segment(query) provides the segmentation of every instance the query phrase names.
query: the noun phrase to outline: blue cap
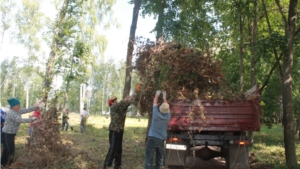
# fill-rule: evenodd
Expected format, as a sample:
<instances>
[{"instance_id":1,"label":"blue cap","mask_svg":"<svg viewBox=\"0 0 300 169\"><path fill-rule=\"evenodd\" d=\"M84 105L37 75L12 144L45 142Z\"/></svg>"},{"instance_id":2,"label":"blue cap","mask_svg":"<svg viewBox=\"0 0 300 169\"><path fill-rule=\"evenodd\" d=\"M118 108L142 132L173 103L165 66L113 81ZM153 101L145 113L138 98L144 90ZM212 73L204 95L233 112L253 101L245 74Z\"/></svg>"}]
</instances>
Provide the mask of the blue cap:
<instances>
[{"instance_id":1,"label":"blue cap","mask_svg":"<svg viewBox=\"0 0 300 169\"><path fill-rule=\"evenodd\" d=\"M15 106L20 104L20 101L16 98L10 98L12 99L8 99L7 101L9 104L11 108Z\"/></svg>"}]
</instances>

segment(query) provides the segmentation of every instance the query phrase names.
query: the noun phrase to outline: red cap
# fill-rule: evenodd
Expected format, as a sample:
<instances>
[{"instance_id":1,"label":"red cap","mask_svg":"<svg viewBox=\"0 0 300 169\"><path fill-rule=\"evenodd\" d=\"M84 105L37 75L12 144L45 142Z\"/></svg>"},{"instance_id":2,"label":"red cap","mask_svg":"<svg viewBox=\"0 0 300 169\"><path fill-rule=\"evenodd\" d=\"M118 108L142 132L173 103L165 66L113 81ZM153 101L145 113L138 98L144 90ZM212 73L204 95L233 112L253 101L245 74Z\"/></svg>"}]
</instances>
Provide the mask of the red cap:
<instances>
[{"instance_id":1,"label":"red cap","mask_svg":"<svg viewBox=\"0 0 300 169\"><path fill-rule=\"evenodd\" d=\"M108 100L108 105L111 106L112 102L116 100L117 100L117 98L113 98Z\"/></svg>"}]
</instances>

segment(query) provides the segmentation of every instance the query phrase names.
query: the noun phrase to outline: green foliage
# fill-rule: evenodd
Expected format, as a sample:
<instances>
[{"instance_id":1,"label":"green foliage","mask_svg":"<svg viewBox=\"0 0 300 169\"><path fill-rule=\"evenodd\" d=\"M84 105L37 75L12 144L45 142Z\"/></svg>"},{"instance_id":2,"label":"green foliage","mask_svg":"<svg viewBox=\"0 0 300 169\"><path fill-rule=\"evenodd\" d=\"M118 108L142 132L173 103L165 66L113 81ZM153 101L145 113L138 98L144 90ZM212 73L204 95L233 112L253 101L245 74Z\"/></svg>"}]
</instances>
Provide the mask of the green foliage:
<instances>
[{"instance_id":1,"label":"green foliage","mask_svg":"<svg viewBox=\"0 0 300 169\"><path fill-rule=\"evenodd\" d=\"M245 89L250 88L250 63L251 55L250 48L255 45L256 54L255 58L257 83L264 84L276 60L274 56L274 47L278 52L279 57L281 52L286 50L286 42L281 14L277 9L274 1L265 1L266 7L271 28L270 32L263 9L262 2L253 0L236 1L217 1L207 0L199 2L195 1L167 0L165 4L155 1L142 1L141 13L142 17L148 15L158 18L163 7L163 21L158 22L153 31L157 31L161 26L166 40L179 42L185 45L195 47L207 52L217 58L222 59L222 68L225 81L233 88L238 90L240 85L239 62L239 52L238 48L240 35L239 30L239 14L242 14L244 30L243 36L245 40L244 45L244 77ZM28 50L29 59L22 61L21 68L14 68L14 72L23 72L22 76L32 79L36 82L39 82L44 73L38 64L44 64L46 59L39 53L44 39L48 44L53 33L58 27L60 31L57 38L59 50L54 50L58 56L55 66L55 73L64 77L64 84L57 93L62 96L66 89L65 83L70 81L70 100L72 107L76 107L76 94L79 83L88 83L92 78L94 96L91 100L91 107L96 112L107 109L106 100L109 96L107 92L117 96L121 96L124 70L123 66L112 65L105 63L97 63L97 57L102 62L104 58L104 53L107 43L106 37L97 31L116 24L110 13L115 0L97 1L90 1L70 0L65 19L60 25L55 25L53 20L47 19L40 10L40 2L34 2L30 0L23 0L15 19L18 30L16 34L19 38L19 42L23 43ZM264 103L264 117L272 119L277 116L281 109L281 90L279 72L280 64L271 75L265 90L261 94L261 98ZM7 103L4 97L12 97L14 90L12 80L5 79L9 68L2 68L13 66L14 60L10 65L6 61L0 64L3 73L1 74L2 90L1 104ZM299 114L299 77L299 66L298 59L295 59L293 73L293 102L295 115ZM251 34L253 23L255 2L259 7L258 37L257 45L251 42ZM3 0L1 4L1 11L8 16L15 4ZM1 26L3 31L10 28L11 19L7 18ZM299 45L295 44L294 51L294 56L298 58L300 51ZM23 90L17 88L15 92L20 94L24 101L25 94ZM288 1L281 1L282 6L287 9ZM62 3L56 1L56 9L60 9ZM167 65L161 68L161 71L168 71ZM294 38L299 42L299 35ZM188 78L194 78L191 73ZM20 84L25 82L16 80ZM109 23L105 23L108 17ZM32 72L37 72L31 76ZM42 33L43 37L39 37Z\"/></svg>"},{"instance_id":2,"label":"green foliage","mask_svg":"<svg viewBox=\"0 0 300 169\"><path fill-rule=\"evenodd\" d=\"M240 65L239 61L240 53L239 48L240 38L244 39L242 46L244 51L243 70L244 89L250 88L250 81L251 59L256 66L252 69L255 69L256 82L262 86L267 81L266 86L261 95L261 99L265 104L263 117L268 121L262 121L270 126L274 123L274 119L280 120L282 111L281 100L282 92L281 83L282 59L271 73L271 70L276 62L275 53L276 49L278 58L287 50L285 33L284 32L285 26L280 12L277 8L275 1L264 1L267 10L268 20L261 1L253 0L215 1L207 0L199 2L195 1L167 0L164 5L159 1L143 1L141 13L142 16L151 15L155 18L163 17L163 21L158 21L156 26L153 31L157 32L159 27L162 27L165 40L179 42L185 45L199 48L210 53L216 57L222 59L222 68L225 81L234 89L239 90L240 86ZM299 67L298 58L300 49L298 44L300 37L298 34L294 39L297 39L294 48L294 57L293 82L293 102L295 115L299 115L299 85L297 85L299 81ZM258 9L257 42L253 44L252 37L253 31L254 13L256 4ZM279 1L285 11L284 15L287 16L288 1ZM239 16L242 20L243 34L240 34L240 25ZM256 56L251 56L253 52L249 51L254 47ZM165 9L162 17L159 12L161 8ZM191 79L193 75L188 75Z\"/></svg>"},{"instance_id":3,"label":"green foliage","mask_svg":"<svg viewBox=\"0 0 300 169\"><path fill-rule=\"evenodd\" d=\"M275 58L272 56L274 51L273 49L275 48L279 50L277 51L284 51L287 49L285 37L283 32L273 32L269 35L261 35L257 43L258 44L257 47L256 46L258 56L263 58L267 60L271 60L270 59L274 60Z\"/></svg>"},{"instance_id":4,"label":"green foliage","mask_svg":"<svg viewBox=\"0 0 300 169\"><path fill-rule=\"evenodd\" d=\"M28 65L32 66L34 64L39 60L36 54L40 51L42 43L42 39L39 33L42 31L45 19L44 13L40 12L40 2L38 2L31 0L23 0L22 5L19 10L15 17L15 23L16 21L18 31L17 32L16 31L18 40L28 51Z\"/></svg>"},{"instance_id":5,"label":"green foliage","mask_svg":"<svg viewBox=\"0 0 300 169\"><path fill-rule=\"evenodd\" d=\"M279 72L276 72L270 79L267 86L261 95L261 100L265 103L264 110L264 117L267 117L272 119L280 117L280 115L282 112L282 95L280 79L278 75L275 75ZM270 121L268 122L272 122L274 121Z\"/></svg>"},{"instance_id":6,"label":"green foliage","mask_svg":"<svg viewBox=\"0 0 300 169\"><path fill-rule=\"evenodd\" d=\"M168 78L168 76L171 70L171 65L160 65L160 68L157 69L160 70L159 73L159 75L157 75L158 79L157 80L157 86L154 88L158 89L162 89L163 87L162 85L166 78L167 80ZM175 80L177 80L181 79L179 78L177 79Z\"/></svg>"},{"instance_id":7,"label":"green foliage","mask_svg":"<svg viewBox=\"0 0 300 169\"><path fill-rule=\"evenodd\" d=\"M7 31L12 27L13 23L13 18L10 16L12 11L15 9L16 5L16 3L10 0L1 0L0 6L1 20L0 26L1 34L1 39L2 39Z\"/></svg>"},{"instance_id":8,"label":"green foliage","mask_svg":"<svg viewBox=\"0 0 300 169\"><path fill-rule=\"evenodd\" d=\"M6 100L12 97L16 97L20 99L21 105L22 107L26 107L26 90L28 87L28 89L30 93L28 97L28 105L29 107L33 105L36 101L37 98L40 98L39 93L41 89L42 78L31 69L31 67L26 67L22 61L22 59L17 57L15 57L10 61L7 59L2 62L1 63L1 98L1 106L4 106L8 104Z\"/></svg>"}]
</instances>

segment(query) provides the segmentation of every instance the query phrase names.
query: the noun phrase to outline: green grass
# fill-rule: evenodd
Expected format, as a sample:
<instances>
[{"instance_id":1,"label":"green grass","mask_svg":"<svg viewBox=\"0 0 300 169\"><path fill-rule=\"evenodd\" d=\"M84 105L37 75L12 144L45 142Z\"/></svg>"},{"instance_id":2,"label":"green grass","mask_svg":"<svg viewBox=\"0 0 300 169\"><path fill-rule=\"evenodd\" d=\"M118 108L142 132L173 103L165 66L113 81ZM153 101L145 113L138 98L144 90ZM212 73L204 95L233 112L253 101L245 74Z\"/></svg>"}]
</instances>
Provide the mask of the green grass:
<instances>
[{"instance_id":1,"label":"green grass","mask_svg":"<svg viewBox=\"0 0 300 169\"><path fill-rule=\"evenodd\" d=\"M108 127L110 120L109 116L91 115L87 123L87 129L85 133L80 133L79 124L80 119L79 114L70 113L69 123L74 127L74 131L61 131L61 137L65 144L71 145L72 156L67 159L64 163L53 167L53 169L79 169L83 168L88 169L102 168L103 164L109 145L108 140ZM251 168L256 169L263 169L267 168L274 169L285 168L285 156L283 140L283 126L275 126L269 130L266 126L262 126L260 132L254 132L254 138L255 144L250 149L250 153L254 153L254 159L251 164ZM144 158L145 154L145 143L146 129L148 122L147 117L127 117L125 127L123 145L123 154L122 159L123 165L123 169L143 169ZM27 130L28 124L22 124L16 138L16 159L25 154L25 144L27 141ZM300 164L300 142L296 140L296 150L298 162Z\"/></svg>"},{"instance_id":2,"label":"green grass","mask_svg":"<svg viewBox=\"0 0 300 169\"><path fill-rule=\"evenodd\" d=\"M70 117L70 124L74 127L74 131L62 131L62 137L66 142L72 139L72 144L76 147L74 153L77 153L79 151L85 151L88 153L89 163L93 162L95 165L92 165L90 168L92 168L96 165L100 168L103 166L103 162L105 158L109 146L108 135L109 133L108 128L110 120L109 116L92 115L88 120L87 124L87 129L85 133L80 133L79 126L79 115L73 113ZM144 142L146 134L146 129L148 121L146 118L132 118L128 117L126 120L124 133L123 144L123 165L125 169L126 169L126 166L131 166L127 168L136 169L142 169L143 167L144 154L145 144ZM78 161L77 160L76 167L81 168L89 168L85 163ZM73 163L69 166L75 168Z\"/></svg>"},{"instance_id":3,"label":"green grass","mask_svg":"<svg viewBox=\"0 0 300 169\"><path fill-rule=\"evenodd\" d=\"M255 158L254 162L258 165L262 164L270 166L272 166L272 168L287 168L285 165L285 156L284 145L283 132L283 128L280 124L269 129L267 126L262 126L260 132L255 132L254 135L254 140L255 144L250 148L250 152L252 152L255 154ZM298 164L300 164L300 142L296 139L295 138L296 152L297 157L298 161ZM300 169L300 165L296 166Z\"/></svg>"}]
</instances>

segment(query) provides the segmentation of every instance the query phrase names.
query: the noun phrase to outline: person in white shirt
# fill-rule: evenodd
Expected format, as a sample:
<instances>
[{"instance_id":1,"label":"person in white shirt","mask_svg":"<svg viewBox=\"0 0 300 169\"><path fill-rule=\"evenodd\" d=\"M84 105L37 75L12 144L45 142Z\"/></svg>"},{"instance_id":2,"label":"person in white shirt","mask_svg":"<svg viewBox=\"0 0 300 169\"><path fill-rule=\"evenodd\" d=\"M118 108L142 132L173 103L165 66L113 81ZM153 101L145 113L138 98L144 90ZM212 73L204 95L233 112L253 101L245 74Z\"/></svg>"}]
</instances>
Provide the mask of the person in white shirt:
<instances>
[{"instance_id":1,"label":"person in white shirt","mask_svg":"<svg viewBox=\"0 0 300 169\"><path fill-rule=\"evenodd\" d=\"M85 107L84 107L80 114L81 115L80 126L80 131L81 133L85 132L86 124L86 122L88 118L90 115L88 111L87 111Z\"/></svg>"}]
</instances>

